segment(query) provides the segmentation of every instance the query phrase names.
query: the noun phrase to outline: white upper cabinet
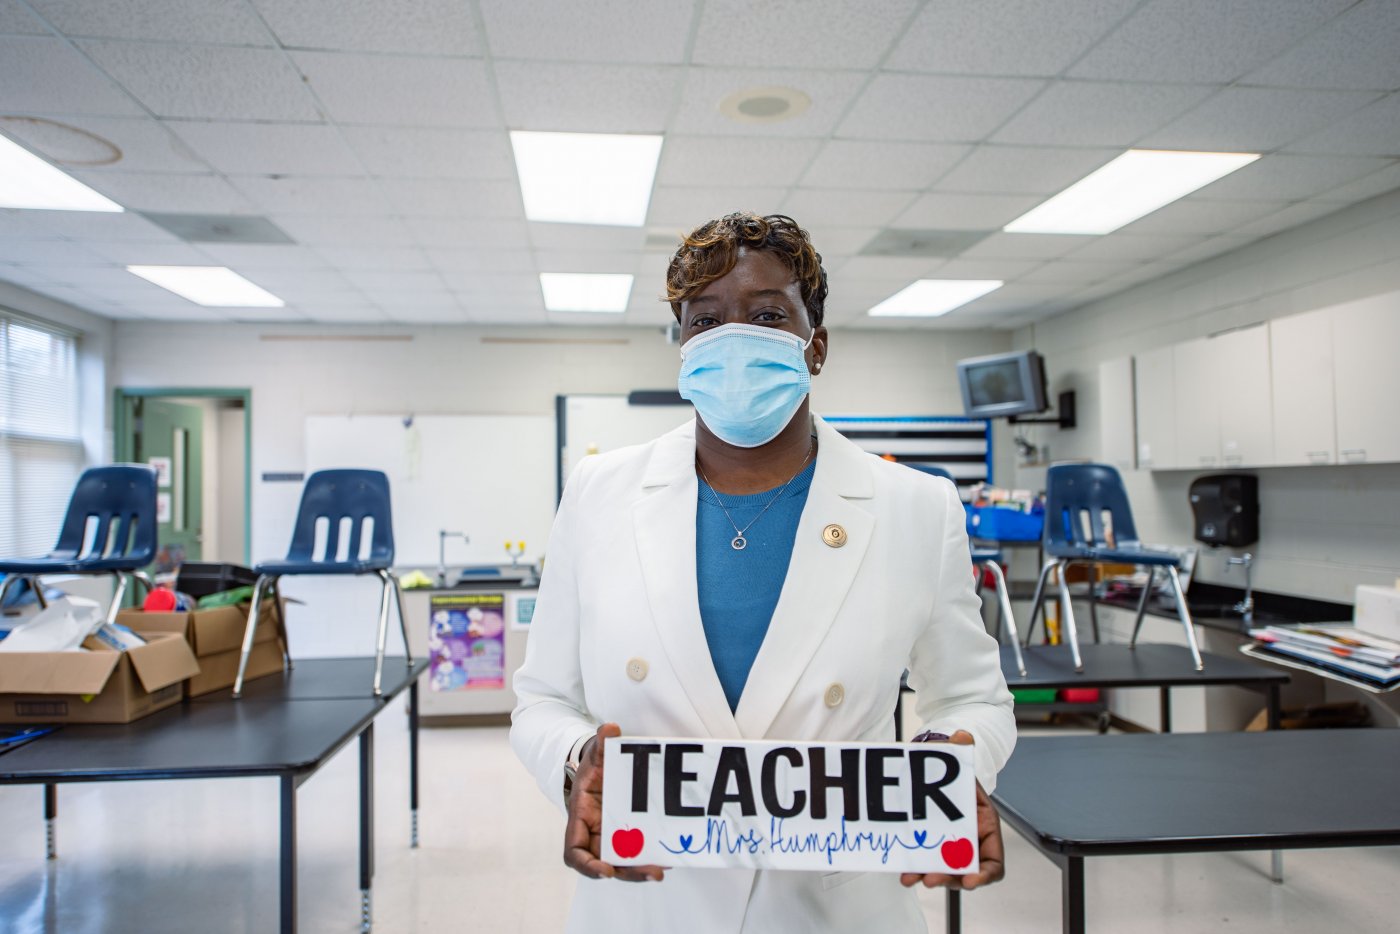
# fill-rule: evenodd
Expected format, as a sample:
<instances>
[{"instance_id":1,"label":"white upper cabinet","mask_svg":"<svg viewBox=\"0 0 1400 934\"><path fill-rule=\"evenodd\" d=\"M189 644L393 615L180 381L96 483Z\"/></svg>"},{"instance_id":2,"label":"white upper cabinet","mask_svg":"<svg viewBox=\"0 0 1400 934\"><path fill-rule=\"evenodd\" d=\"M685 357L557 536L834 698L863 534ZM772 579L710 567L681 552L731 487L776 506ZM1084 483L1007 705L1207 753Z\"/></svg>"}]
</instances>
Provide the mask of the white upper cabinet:
<instances>
[{"instance_id":1,"label":"white upper cabinet","mask_svg":"<svg viewBox=\"0 0 1400 934\"><path fill-rule=\"evenodd\" d=\"M1336 414L1334 403L1334 355L1332 335L1333 314L1331 308L1277 319L1269 324L1274 445L1274 463L1281 466L1333 464L1337 461Z\"/></svg>"},{"instance_id":2,"label":"white upper cabinet","mask_svg":"<svg viewBox=\"0 0 1400 934\"><path fill-rule=\"evenodd\" d=\"M1215 371L1203 381L1212 384L1219 421L1220 465L1229 468L1271 465L1274 457L1274 437L1270 370L1269 325L1258 325L1223 334L1211 339L1211 362Z\"/></svg>"},{"instance_id":3,"label":"white upper cabinet","mask_svg":"<svg viewBox=\"0 0 1400 934\"><path fill-rule=\"evenodd\" d=\"M1220 403L1222 367L1218 362L1217 340L1202 338L1174 345L1174 368L1176 443L1176 456L1174 466L1187 469L1220 467L1221 463Z\"/></svg>"},{"instance_id":4,"label":"white upper cabinet","mask_svg":"<svg viewBox=\"0 0 1400 934\"><path fill-rule=\"evenodd\" d=\"M1400 402L1400 293L1389 293L1331 308L1334 372L1337 452L1339 463L1390 462L1400 461L1400 419L1395 415Z\"/></svg>"},{"instance_id":5,"label":"white upper cabinet","mask_svg":"<svg viewBox=\"0 0 1400 934\"><path fill-rule=\"evenodd\" d=\"M1137 452L1138 466L1143 469L1167 469L1177 466L1174 347L1166 346L1136 354L1134 365Z\"/></svg>"},{"instance_id":6,"label":"white upper cabinet","mask_svg":"<svg viewBox=\"0 0 1400 934\"><path fill-rule=\"evenodd\" d=\"M1133 363L1132 357L1100 362L1098 383L1100 444L1102 461L1120 470L1130 470L1135 467L1134 396Z\"/></svg>"}]
</instances>

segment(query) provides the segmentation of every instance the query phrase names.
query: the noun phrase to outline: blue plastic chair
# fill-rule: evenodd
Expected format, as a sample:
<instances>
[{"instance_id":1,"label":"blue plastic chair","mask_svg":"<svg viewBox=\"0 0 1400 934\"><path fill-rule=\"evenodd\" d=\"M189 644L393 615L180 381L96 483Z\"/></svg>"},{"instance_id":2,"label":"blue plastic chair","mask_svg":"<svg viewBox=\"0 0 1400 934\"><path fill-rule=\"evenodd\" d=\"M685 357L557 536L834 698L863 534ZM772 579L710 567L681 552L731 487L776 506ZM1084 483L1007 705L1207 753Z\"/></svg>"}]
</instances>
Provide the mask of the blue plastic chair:
<instances>
[{"instance_id":1,"label":"blue plastic chair","mask_svg":"<svg viewBox=\"0 0 1400 934\"><path fill-rule=\"evenodd\" d=\"M156 472L152 467L138 464L121 464L85 469L73 491L56 546L43 556L0 560L0 573L7 575L0 584L0 604L12 583L26 580L41 608L47 605L41 578L51 574L114 575L118 584L108 612L108 621L115 619L127 586L128 575L137 578L149 591L154 585L141 569L153 562L157 548L156 505Z\"/></svg>"},{"instance_id":2,"label":"blue plastic chair","mask_svg":"<svg viewBox=\"0 0 1400 934\"><path fill-rule=\"evenodd\" d=\"M1019 673L1023 677L1027 674L1020 641L1013 614L1009 592L1001 565L1005 557L1000 549L974 546L970 544L970 556L972 564L977 571L977 591L980 595L982 584L982 570L989 571L993 576L998 599L998 612L996 634L999 640L1001 627L1004 620L1011 635L1011 642ZM925 464L906 463L906 465L923 473L948 480L956 486L956 482L950 472L941 467Z\"/></svg>"},{"instance_id":3,"label":"blue plastic chair","mask_svg":"<svg viewBox=\"0 0 1400 934\"><path fill-rule=\"evenodd\" d=\"M1144 549L1137 535L1124 483L1116 468L1102 464L1070 464L1051 466L1047 472L1046 517L1043 544L1047 556L1035 589L1028 642L1033 632L1046 582L1052 571L1057 571L1059 596L1065 611L1066 630L1076 671L1082 671L1075 621L1064 570L1072 564L1122 563L1149 567L1149 578L1141 596L1130 646L1135 646L1149 596L1154 587L1158 570L1163 569L1172 587L1177 610L1197 670L1204 669L1194 630L1178 574L1179 560L1175 554Z\"/></svg>"},{"instance_id":4,"label":"blue plastic chair","mask_svg":"<svg viewBox=\"0 0 1400 934\"><path fill-rule=\"evenodd\" d=\"M289 550L285 560L260 563L254 569L258 574L232 696L240 697L247 663L254 643L261 601L265 593L272 592L275 607L282 605L277 593L278 580L285 575L375 575L382 580L373 685L373 695L380 695L391 591L395 596L407 662L412 665L401 592L397 578L390 571L394 557L389 481L381 471L351 469L315 471L306 481ZM325 538L322 548L317 548L317 526L324 520Z\"/></svg>"}]
</instances>

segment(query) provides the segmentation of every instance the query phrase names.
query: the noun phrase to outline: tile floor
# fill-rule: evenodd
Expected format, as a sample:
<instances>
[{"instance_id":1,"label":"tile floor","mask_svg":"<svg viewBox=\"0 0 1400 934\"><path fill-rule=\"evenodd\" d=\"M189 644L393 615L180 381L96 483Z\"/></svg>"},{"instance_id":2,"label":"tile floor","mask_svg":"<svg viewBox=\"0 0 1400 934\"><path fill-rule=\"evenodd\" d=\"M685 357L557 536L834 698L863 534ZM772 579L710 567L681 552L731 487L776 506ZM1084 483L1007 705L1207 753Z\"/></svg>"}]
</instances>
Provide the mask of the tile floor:
<instances>
[{"instance_id":1,"label":"tile floor","mask_svg":"<svg viewBox=\"0 0 1400 934\"><path fill-rule=\"evenodd\" d=\"M4 934L208 934L275 931L277 916L277 788L271 778L188 782L142 782L60 787L59 860L45 863L40 788L0 786L0 931ZM374 915L376 932L561 932L575 879L559 862L561 818L547 805L510 751L504 729L425 729L422 735L423 793L422 847L408 850L406 720L395 704L377 723L377 844ZM1286 884L1269 883L1267 853L1122 858L1088 863L1087 899L1090 931L1141 934L1226 931L1238 934L1393 931L1400 908L1400 849L1298 851L1285 855ZM353 744L301 787L299 803L300 931L348 934L358 929L356 756ZM1053 865L1008 830L1008 880L964 899L964 931L1002 934L1053 932L1059 928L1059 878ZM920 893L931 931L940 932L944 923L942 894Z\"/></svg>"}]
</instances>

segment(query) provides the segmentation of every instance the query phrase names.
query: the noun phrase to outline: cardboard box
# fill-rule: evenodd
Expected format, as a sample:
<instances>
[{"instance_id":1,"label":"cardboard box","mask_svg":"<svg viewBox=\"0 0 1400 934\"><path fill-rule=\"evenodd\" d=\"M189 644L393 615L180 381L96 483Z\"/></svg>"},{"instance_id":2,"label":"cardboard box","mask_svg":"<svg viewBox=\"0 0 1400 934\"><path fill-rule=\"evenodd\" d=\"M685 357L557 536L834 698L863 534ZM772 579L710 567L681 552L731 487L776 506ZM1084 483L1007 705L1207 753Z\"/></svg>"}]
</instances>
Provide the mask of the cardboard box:
<instances>
[{"instance_id":1,"label":"cardboard box","mask_svg":"<svg viewBox=\"0 0 1400 934\"><path fill-rule=\"evenodd\" d=\"M0 723L127 723L180 702L185 680L200 671L194 655L183 639L171 634L152 634L148 643L122 653L91 639L86 643L92 651L0 653Z\"/></svg>"},{"instance_id":2,"label":"cardboard box","mask_svg":"<svg viewBox=\"0 0 1400 934\"><path fill-rule=\"evenodd\" d=\"M186 683L185 696L194 697L232 686L235 680L250 603L185 612L155 613L132 609L120 611L117 621L142 634L171 633L183 636L193 650L200 670ZM270 599L263 602L258 629L245 676L245 681L283 671L283 650L279 637L274 602Z\"/></svg>"}]
</instances>

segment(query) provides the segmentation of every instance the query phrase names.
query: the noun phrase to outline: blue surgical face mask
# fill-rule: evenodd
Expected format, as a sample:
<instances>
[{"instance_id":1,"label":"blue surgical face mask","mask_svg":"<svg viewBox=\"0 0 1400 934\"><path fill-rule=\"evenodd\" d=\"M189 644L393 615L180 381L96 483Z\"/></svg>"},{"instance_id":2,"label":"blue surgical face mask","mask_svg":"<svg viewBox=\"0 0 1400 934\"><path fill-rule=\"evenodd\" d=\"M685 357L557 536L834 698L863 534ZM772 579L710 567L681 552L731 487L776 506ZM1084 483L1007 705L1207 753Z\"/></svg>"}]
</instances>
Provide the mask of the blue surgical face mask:
<instances>
[{"instance_id":1,"label":"blue surgical face mask","mask_svg":"<svg viewBox=\"0 0 1400 934\"><path fill-rule=\"evenodd\" d=\"M678 382L680 396L692 402L704 423L721 440L736 447L753 448L770 442L788 425L810 388L810 378L804 354L812 339L805 342L791 333L773 328L744 324L724 324L691 339L681 348L682 360Z\"/></svg>"}]
</instances>

